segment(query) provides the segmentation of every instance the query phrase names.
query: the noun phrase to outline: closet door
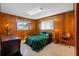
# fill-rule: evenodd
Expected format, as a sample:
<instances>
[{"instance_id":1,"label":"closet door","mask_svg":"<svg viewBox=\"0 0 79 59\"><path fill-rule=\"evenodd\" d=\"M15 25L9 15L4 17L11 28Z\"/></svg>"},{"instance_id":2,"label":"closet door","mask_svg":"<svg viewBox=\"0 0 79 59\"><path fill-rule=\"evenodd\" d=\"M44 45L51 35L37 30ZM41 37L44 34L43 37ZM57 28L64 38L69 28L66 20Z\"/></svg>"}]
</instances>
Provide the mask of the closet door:
<instances>
[{"instance_id":1,"label":"closet door","mask_svg":"<svg viewBox=\"0 0 79 59\"><path fill-rule=\"evenodd\" d=\"M76 46L75 44L76 48L76 55L79 56L79 3L77 4L76 5Z\"/></svg>"}]
</instances>

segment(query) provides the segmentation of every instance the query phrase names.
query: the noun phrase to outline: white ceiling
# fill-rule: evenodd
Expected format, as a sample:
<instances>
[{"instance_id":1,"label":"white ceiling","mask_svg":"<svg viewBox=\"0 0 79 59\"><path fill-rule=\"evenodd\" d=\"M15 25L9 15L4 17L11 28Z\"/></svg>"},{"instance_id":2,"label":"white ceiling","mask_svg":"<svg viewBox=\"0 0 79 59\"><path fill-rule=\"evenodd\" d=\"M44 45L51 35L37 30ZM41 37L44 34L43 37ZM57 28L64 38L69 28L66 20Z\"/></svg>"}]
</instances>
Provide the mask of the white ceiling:
<instances>
[{"instance_id":1,"label":"white ceiling","mask_svg":"<svg viewBox=\"0 0 79 59\"><path fill-rule=\"evenodd\" d=\"M1 12L4 12L10 14L19 16L33 19L37 19L45 17L52 15L53 15L65 12L73 10L73 4L71 3L1 3ZM43 8L42 12L37 13L33 15L29 15L28 12L34 9L36 9L37 8Z\"/></svg>"}]
</instances>

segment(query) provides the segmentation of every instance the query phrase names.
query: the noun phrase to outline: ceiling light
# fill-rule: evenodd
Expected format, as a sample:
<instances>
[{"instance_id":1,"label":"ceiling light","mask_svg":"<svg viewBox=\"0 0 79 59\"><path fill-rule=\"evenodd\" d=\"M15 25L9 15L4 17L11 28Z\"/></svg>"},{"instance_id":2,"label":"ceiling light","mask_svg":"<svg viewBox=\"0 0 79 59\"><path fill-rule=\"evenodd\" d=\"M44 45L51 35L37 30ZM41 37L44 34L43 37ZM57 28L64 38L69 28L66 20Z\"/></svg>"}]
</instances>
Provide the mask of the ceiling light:
<instances>
[{"instance_id":1,"label":"ceiling light","mask_svg":"<svg viewBox=\"0 0 79 59\"><path fill-rule=\"evenodd\" d=\"M34 9L28 12L29 15L33 15L42 11L42 8L37 8L35 9Z\"/></svg>"}]
</instances>

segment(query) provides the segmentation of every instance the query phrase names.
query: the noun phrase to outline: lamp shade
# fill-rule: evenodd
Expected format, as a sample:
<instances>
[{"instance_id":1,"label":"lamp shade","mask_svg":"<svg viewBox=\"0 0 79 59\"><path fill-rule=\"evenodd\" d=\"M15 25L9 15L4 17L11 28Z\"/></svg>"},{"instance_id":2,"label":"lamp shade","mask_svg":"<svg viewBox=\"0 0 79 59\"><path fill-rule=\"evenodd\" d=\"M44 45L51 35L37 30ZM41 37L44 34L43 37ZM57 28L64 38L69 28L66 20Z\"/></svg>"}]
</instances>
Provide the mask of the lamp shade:
<instances>
[{"instance_id":1,"label":"lamp shade","mask_svg":"<svg viewBox=\"0 0 79 59\"><path fill-rule=\"evenodd\" d=\"M56 32L57 32L60 30L58 29L53 30Z\"/></svg>"}]
</instances>

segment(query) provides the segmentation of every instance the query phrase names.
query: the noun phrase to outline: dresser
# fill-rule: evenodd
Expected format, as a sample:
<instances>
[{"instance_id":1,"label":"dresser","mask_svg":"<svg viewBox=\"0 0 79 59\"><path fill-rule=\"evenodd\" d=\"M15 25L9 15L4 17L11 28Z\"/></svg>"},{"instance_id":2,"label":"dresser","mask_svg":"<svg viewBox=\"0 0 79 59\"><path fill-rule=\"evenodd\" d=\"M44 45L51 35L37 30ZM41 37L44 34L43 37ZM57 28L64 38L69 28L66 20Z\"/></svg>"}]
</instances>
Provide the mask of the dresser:
<instances>
[{"instance_id":1,"label":"dresser","mask_svg":"<svg viewBox=\"0 0 79 59\"><path fill-rule=\"evenodd\" d=\"M20 39L18 37L11 35L9 36L1 36L1 41L0 39L1 45L0 43L1 47L1 56L12 56L14 53L19 52L20 52Z\"/></svg>"}]
</instances>

